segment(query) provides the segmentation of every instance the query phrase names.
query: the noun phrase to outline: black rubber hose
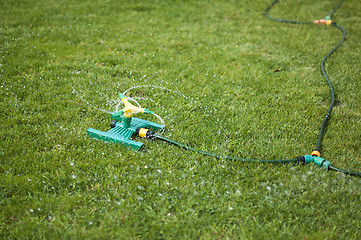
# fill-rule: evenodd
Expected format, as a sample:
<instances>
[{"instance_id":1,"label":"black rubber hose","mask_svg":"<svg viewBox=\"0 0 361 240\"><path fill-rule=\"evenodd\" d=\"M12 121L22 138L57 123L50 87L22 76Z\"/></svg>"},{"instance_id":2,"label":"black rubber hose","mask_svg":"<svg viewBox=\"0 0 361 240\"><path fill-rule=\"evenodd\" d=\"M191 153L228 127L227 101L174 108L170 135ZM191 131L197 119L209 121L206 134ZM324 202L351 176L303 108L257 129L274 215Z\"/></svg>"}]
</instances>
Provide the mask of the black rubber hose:
<instances>
[{"instance_id":1,"label":"black rubber hose","mask_svg":"<svg viewBox=\"0 0 361 240\"><path fill-rule=\"evenodd\" d=\"M326 80L329 86L331 95L331 102L328 110L325 116L321 126L318 138L316 149L321 149L322 141L324 136L325 128L329 119L330 116L335 103L335 95L333 87L331 82L327 75L327 74L324 67L326 59L336 51L346 39L346 33L344 29L340 26L333 22L332 25L336 27L342 31L343 35L342 39L340 41L335 48L332 49L322 60L320 66L322 73Z\"/></svg>"},{"instance_id":2,"label":"black rubber hose","mask_svg":"<svg viewBox=\"0 0 361 240\"><path fill-rule=\"evenodd\" d=\"M160 135L155 135L154 138L157 139L173 144L182 148L196 152L205 155L217 158L224 158L230 160L246 162L251 162L270 163L282 163L301 162L297 159L285 159L273 160L253 159L242 158L236 157L224 156L217 154L215 154L197 149L186 145L181 143L162 136Z\"/></svg>"},{"instance_id":3,"label":"black rubber hose","mask_svg":"<svg viewBox=\"0 0 361 240\"><path fill-rule=\"evenodd\" d=\"M265 9L264 14L266 17L274 21L285 23L298 24L315 24L311 21L302 21L288 20L280 19L271 17L268 15L268 11L278 2L278 0L274 0L274 2L273 2Z\"/></svg>"},{"instance_id":4,"label":"black rubber hose","mask_svg":"<svg viewBox=\"0 0 361 240\"><path fill-rule=\"evenodd\" d=\"M338 168L331 165L328 167L330 170L337 171L342 172L342 173L351 175L359 177L361 177L361 172L347 170Z\"/></svg>"},{"instance_id":5,"label":"black rubber hose","mask_svg":"<svg viewBox=\"0 0 361 240\"><path fill-rule=\"evenodd\" d=\"M329 15L330 19L336 11L346 0L343 0L345 1L341 1L338 5L336 5Z\"/></svg>"}]
</instances>

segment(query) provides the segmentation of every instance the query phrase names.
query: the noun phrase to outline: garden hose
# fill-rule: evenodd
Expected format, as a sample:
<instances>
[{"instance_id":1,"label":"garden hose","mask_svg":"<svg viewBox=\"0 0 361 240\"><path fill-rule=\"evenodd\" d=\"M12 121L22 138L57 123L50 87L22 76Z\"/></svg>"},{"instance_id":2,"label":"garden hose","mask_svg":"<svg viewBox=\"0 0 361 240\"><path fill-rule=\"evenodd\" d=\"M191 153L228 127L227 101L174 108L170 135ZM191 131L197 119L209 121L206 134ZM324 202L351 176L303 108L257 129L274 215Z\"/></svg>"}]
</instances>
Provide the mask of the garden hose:
<instances>
[{"instance_id":1,"label":"garden hose","mask_svg":"<svg viewBox=\"0 0 361 240\"><path fill-rule=\"evenodd\" d=\"M275 0L265 9L264 14L266 17L272 20L285 23L300 24L313 24L311 23L322 25L331 25L335 27L341 31L343 35L342 38L336 46L329 52L326 55L321 61L320 68L323 75L327 82L330 89L331 98L331 102L328 110L325 116L321 125L316 146L316 151L318 151L317 149L321 149L322 141L325 133L325 129L328 121L331 115L332 110L335 104L335 93L331 82L328 76L324 67L326 59L336 51L342 44L346 38L346 31L340 26L335 22L330 19L336 11L346 0L342 1L335 6L328 16L323 19L316 20L313 22L303 22L290 20L286 20L274 18L269 16L268 12L279 0ZM361 172L351 171L338 168L333 166L328 162L327 168L334 171L338 171L347 174L361 177ZM310 154L314 157L317 155ZM320 155L316 157L320 157Z\"/></svg>"},{"instance_id":2,"label":"garden hose","mask_svg":"<svg viewBox=\"0 0 361 240\"><path fill-rule=\"evenodd\" d=\"M267 14L270 9L279 1L277 0L276 0L273 2L265 9L264 14L266 17L274 21L285 23L298 24L314 24L314 22L310 21L302 21L288 20L280 19L271 17Z\"/></svg>"},{"instance_id":3,"label":"garden hose","mask_svg":"<svg viewBox=\"0 0 361 240\"><path fill-rule=\"evenodd\" d=\"M344 29L331 20L331 18L335 12L341 5L344 1L340 2L331 12L325 19L321 19L313 21L305 22L296 21L290 20L286 20L270 17L267 12L279 1L275 0L265 9L264 14L266 17L272 20L285 23L300 24L311 24L328 25L332 25L336 27L344 33L342 38L335 48L334 48L328 53L326 55L322 60L320 66L322 73L326 80L329 86L331 95L331 103L322 123L319 133L316 149L321 149L321 146L324 135L325 128L327 124L328 120L331 115L332 109L335 103L335 95L333 87L328 77L324 67L326 59L337 50L346 39L346 33Z\"/></svg>"},{"instance_id":4,"label":"garden hose","mask_svg":"<svg viewBox=\"0 0 361 240\"><path fill-rule=\"evenodd\" d=\"M150 129L142 128L138 128L136 132L138 136L150 139L158 139L185 149L189 150L212 157L219 158L224 158L230 160L246 162L273 163L293 163L297 162L305 164L312 162L325 170L330 170L342 172L342 173L351 175L361 177L361 172L346 170L332 166L330 162L321 157L321 153L320 150L325 131L325 129L335 103L335 95L333 87L329 78L328 77L324 67L326 59L336 51L341 45L345 41L346 33L344 29L331 20L331 17L344 1L340 2L331 12L326 18L313 21L301 21L287 20L270 17L267 13L279 0L275 0L265 9L264 14L266 17L272 20L284 23L299 24L308 24L331 25L341 30L343 34L342 38L335 48L332 49L322 60L320 65L321 71L327 82L330 89L331 97L331 102L328 110L321 125L315 150L309 155L300 156L295 159L278 159L274 160L252 159L236 157L224 156L200 150L157 134Z\"/></svg>"},{"instance_id":5,"label":"garden hose","mask_svg":"<svg viewBox=\"0 0 361 240\"><path fill-rule=\"evenodd\" d=\"M205 155L217 158L224 158L230 160L246 162L250 162L271 163L286 163L297 162L301 162L301 160L299 159L282 159L274 160L252 159L242 158L236 157L224 156L200 150L170 139L166 137L157 134L153 131L148 129L142 128L138 128L136 132L137 135L144 138L153 139L157 139L170 143L179 147L199 153Z\"/></svg>"},{"instance_id":6,"label":"garden hose","mask_svg":"<svg viewBox=\"0 0 361 240\"><path fill-rule=\"evenodd\" d=\"M320 157L320 153L318 150L314 150L310 155L306 155L297 157L297 159L280 159L272 160L256 159L252 159L236 157L224 156L200 150L181 143L170 139L166 137L157 134L153 131L149 129L143 128L138 128L135 134L143 138L154 139L158 139L177 146L183 148L187 150L193 151L207 156L218 158L224 158L229 160L245 162L271 163L294 163L299 162L305 164L312 162L321 167L325 170L330 170L342 172L346 174L352 175L356 176L361 177L361 172L351 171L338 168L331 165L330 162Z\"/></svg>"}]
</instances>

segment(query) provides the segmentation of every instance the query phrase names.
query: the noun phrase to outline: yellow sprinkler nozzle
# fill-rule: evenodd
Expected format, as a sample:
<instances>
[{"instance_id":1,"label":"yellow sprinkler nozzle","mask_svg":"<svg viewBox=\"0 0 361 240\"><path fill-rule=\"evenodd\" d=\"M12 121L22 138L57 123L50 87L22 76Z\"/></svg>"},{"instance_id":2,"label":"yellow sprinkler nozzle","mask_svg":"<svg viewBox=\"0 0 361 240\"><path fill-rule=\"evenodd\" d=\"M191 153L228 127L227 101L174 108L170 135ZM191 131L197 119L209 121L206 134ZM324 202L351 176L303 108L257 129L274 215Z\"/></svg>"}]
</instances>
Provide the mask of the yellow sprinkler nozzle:
<instances>
[{"instance_id":1,"label":"yellow sprinkler nozzle","mask_svg":"<svg viewBox=\"0 0 361 240\"><path fill-rule=\"evenodd\" d=\"M141 113L147 113L146 109L144 108L137 107L130 103L125 96L121 93L119 95L121 99L124 104L124 108L121 110L124 112L124 116L130 118L135 114L140 112Z\"/></svg>"},{"instance_id":2,"label":"yellow sprinkler nozzle","mask_svg":"<svg viewBox=\"0 0 361 240\"><path fill-rule=\"evenodd\" d=\"M314 23L320 25L327 25L327 26L332 24L334 22L330 19L317 19L319 20L314 20Z\"/></svg>"}]
</instances>

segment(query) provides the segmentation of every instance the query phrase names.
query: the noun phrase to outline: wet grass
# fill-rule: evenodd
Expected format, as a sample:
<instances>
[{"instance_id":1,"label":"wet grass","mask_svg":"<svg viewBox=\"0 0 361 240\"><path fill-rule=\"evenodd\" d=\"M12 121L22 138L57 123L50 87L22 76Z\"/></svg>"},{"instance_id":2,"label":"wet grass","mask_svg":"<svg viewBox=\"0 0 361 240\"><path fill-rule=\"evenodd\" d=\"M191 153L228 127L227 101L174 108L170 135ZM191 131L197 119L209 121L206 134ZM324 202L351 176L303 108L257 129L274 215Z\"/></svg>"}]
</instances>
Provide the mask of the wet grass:
<instances>
[{"instance_id":1,"label":"wet grass","mask_svg":"<svg viewBox=\"0 0 361 240\"><path fill-rule=\"evenodd\" d=\"M268 159L291 158L310 153L316 145L319 128L330 101L329 90L319 70L319 64L324 55L338 43L342 33L331 27L299 26L272 22L261 15L269 1L45 1L0 1L0 98L0 174L0 237L14 239L42 238L131 239L239 239L361 239L360 179L333 172L325 172L316 166L291 164L281 165L252 164L215 159L182 150L160 142L143 140L145 151L133 152L119 145L111 145L90 138L85 134L88 127L105 131L109 129L109 115L92 107L111 112L118 101L118 93L137 85L150 85L129 91L128 95L148 98L138 102L162 116L167 125L166 136L206 151L241 157ZM361 45L359 27L361 6L354 1L346 1L335 14L334 20L348 31L347 41L327 62L326 67L336 90L337 100L323 143L323 156L338 167L360 171L361 119L361 71L359 63ZM285 1L280 2L269 14L287 19L310 20L326 16L338 1Z\"/></svg>"}]
</instances>

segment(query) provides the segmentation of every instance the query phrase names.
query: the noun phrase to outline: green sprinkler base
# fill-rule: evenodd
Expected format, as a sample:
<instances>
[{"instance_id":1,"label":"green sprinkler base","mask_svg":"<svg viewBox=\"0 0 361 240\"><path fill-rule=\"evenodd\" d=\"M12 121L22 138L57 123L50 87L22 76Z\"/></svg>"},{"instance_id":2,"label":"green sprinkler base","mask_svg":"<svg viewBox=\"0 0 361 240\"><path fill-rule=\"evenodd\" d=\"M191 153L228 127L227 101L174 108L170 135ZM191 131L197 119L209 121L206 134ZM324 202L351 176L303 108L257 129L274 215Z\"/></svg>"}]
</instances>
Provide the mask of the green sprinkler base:
<instances>
[{"instance_id":1,"label":"green sprinkler base","mask_svg":"<svg viewBox=\"0 0 361 240\"><path fill-rule=\"evenodd\" d=\"M97 139L100 140L112 143L118 143L126 146L136 151L140 150L144 144L140 142L133 141L131 138L138 128L149 128L155 130L164 130L165 126L141 119L132 117L129 128L125 128L121 122L115 121L112 122L112 127L109 131L105 132L91 128L88 128L87 131L88 135Z\"/></svg>"}]
</instances>

